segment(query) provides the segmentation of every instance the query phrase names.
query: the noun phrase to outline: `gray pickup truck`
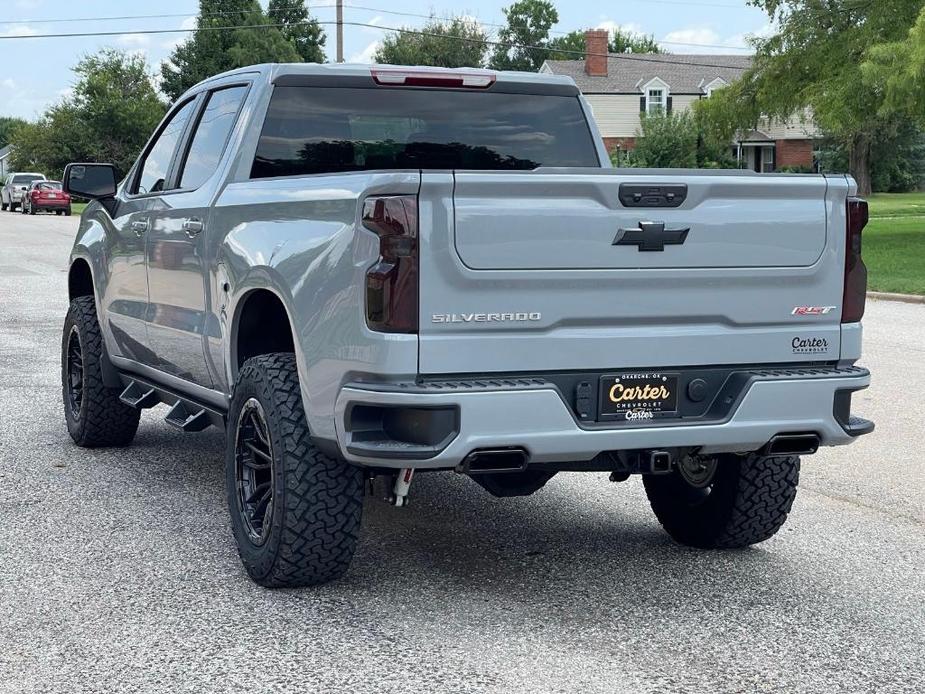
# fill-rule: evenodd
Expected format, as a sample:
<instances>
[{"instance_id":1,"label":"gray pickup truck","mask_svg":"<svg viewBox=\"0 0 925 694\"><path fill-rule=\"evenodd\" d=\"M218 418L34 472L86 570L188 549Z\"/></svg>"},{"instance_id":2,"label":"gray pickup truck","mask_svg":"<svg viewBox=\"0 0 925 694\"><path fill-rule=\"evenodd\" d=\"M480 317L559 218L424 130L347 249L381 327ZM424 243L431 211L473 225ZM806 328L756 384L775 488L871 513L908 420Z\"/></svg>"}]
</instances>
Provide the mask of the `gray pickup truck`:
<instances>
[{"instance_id":1,"label":"gray pickup truck","mask_svg":"<svg viewBox=\"0 0 925 694\"><path fill-rule=\"evenodd\" d=\"M851 442L874 424L851 414L852 393L869 385L869 373L858 366L867 274L859 252L868 208L846 175L761 175L743 171L613 169L585 102L571 79L546 75L338 65L263 65L223 74L195 86L174 105L122 182L109 164L71 163L65 174L67 191L93 200L82 216L70 263L68 312L62 340L63 397L68 431L79 446L126 446L137 432L140 409L167 404L166 421L184 432L223 426L227 434L226 481L233 533L247 573L265 587L324 583L345 573L356 547L366 489L378 490L396 506L406 503L413 474L442 470L465 474L495 496L531 495L559 471L604 471L616 482L640 473L657 519L676 541L700 548L737 548L766 540L783 525L795 496L801 455Z\"/></svg>"}]
</instances>

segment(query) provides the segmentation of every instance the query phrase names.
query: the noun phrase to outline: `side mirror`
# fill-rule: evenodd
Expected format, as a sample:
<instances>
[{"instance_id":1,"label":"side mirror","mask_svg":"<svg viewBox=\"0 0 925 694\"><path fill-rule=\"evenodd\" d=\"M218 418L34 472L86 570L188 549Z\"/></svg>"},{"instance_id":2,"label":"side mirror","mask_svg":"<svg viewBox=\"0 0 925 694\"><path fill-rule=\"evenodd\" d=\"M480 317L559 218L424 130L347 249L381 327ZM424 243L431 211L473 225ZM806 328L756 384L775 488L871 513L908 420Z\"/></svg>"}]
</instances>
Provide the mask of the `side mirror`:
<instances>
[{"instance_id":1,"label":"side mirror","mask_svg":"<svg viewBox=\"0 0 925 694\"><path fill-rule=\"evenodd\" d=\"M103 200L113 198L116 193L117 184L115 167L110 164L84 163L70 163L65 168L63 178L63 188L66 193L89 199Z\"/></svg>"}]
</instances>

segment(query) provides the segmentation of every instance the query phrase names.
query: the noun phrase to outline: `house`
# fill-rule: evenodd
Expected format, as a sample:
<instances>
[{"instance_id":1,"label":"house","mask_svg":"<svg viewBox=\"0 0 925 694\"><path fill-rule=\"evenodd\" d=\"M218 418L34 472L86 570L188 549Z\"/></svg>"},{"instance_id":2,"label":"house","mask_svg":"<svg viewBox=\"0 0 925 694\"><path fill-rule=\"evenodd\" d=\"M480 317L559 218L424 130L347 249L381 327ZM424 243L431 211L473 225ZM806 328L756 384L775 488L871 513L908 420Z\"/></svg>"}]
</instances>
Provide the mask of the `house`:
<instances>
[{"instance_id":1,"label":"house","mask_svg":"<svg viewBox=\"0 0 925 694\"><path fill-rule=\"evenodd\" d=\"M585 60L547 60L539 71L572 77L589 103L599 129L609 150L630 150L634 148L642 114L688 108L697 100L709 98L714 90L724 87L740 77L751 64L750 56L699 54L633 54L607 55L608 33L603 30L590 30L585 35ZM781 167L811 167L813 163L813 139L816 134L815 125L805 119L795 117L786 122L775 122L765 119L753 130L738 134L732 144L734 156L745 166L756 171L773 171Z\"/></svg>"},{"instance_id":2,"label":"house","mask_svg":"<svg viewBox=\"0 0 925 694\"><path fill-rule=\"evenodd\" d=\"M11 172L11 168L10 164L11 160L12 148L11 144L0 148L0 179L1 179Z\"/></svg>"}]
</instances>

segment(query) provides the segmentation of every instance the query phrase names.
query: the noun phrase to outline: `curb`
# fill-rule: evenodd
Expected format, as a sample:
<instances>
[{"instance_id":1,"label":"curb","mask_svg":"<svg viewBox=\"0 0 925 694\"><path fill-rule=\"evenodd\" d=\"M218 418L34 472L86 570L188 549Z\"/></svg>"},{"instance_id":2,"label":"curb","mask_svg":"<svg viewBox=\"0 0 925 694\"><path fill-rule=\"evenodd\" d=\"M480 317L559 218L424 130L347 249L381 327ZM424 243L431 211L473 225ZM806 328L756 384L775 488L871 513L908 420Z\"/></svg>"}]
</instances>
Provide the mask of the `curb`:
<instances>
[{"instance_id":1,"label":"curb","mask_svg":"<svg viewBox=\"0 0 925 694\"><path fill-rule=\"evenodd\" d=\"M877 300L894 301L908 303L918 303L925 304L925 296L919 295L912 295L888 292L883 292L871 291L866 293L869 298Z\"/></svg>"}]
</instances>

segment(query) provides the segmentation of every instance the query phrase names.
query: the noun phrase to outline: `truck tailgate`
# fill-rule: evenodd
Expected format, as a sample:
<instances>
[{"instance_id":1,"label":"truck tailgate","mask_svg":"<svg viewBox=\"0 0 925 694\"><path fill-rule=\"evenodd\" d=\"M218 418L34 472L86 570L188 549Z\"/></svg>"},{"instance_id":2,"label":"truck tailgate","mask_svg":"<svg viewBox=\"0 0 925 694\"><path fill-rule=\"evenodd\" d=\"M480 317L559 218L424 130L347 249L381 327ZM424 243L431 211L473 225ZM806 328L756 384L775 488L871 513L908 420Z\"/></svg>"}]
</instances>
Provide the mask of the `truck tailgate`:
<instances>
[{"instance_id":1,"label":"truck tailgate","mask_svg":"<svg viewBox=\"0 0 925 694\"><path fill-rule=\"evenodd\" d=\"M634 367L829 361L839 358L839 310L843 286L845 203L848 187L844 178L728 173L550 169L530 172L467 172L423 174L421 193L421 298L420 371L425 374L520 372ZM678 191L682 185L684 201L676 206L630 205L627 191ZM452 176L453 210L440 203ZM804 306L832 308L804 316L794 310Z\"/></svg>"}]
</instances>

